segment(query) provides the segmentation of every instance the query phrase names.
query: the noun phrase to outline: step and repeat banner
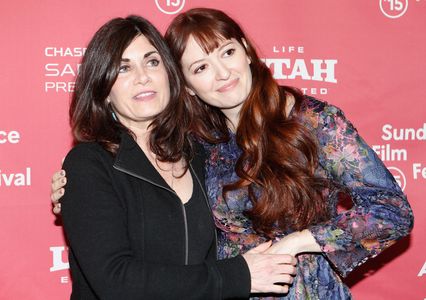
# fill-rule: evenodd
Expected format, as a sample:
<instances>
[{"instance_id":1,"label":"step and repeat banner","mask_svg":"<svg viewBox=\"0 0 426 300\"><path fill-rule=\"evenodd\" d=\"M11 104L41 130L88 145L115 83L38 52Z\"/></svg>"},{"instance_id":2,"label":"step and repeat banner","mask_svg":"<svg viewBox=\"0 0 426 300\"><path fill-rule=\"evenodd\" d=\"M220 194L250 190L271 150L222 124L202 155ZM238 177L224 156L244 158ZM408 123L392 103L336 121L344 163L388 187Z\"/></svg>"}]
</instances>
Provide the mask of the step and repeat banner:
<instances>
[{"instance_id":1,"label":"step and repeat banner","mask_svg":"<svg viewBox=\"0 0 426 300\"><path fill-rule=\"evenodd\" d=\"M331 0L134 0L80 0L66 1L48 0L32 1L17 0L0 2L1 69L0 99L0 299L68 299L71 289L67 247L60 221L51 213L50 192L51 174L60 168L62 160L70 148L71 140L67 112L76 74L87 43L97 29L110 18L138 13L150 20L163 32L177 13L195 7L210 7L223 10L240 22L259 50L261 56L280 83L300 87L304 92L339 106L388 167L408 197L415 214L415 226L412 234L356 270L345 280L351 288L355 299L426 299L426 204L425 200L426 168L426 93L425 89L426 51L426 0L373 0L353 1Z\"/></svg>"}]
</instances>

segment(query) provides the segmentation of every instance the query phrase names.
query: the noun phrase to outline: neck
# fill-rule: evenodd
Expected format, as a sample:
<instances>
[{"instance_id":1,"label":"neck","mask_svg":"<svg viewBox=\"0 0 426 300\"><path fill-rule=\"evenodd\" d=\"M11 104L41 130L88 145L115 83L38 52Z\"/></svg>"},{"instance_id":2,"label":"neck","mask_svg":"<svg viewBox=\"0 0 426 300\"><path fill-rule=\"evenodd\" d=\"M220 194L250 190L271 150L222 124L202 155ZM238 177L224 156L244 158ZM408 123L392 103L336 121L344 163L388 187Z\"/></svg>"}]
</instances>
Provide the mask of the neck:
<instances>
[{"instance_id":1,"label":"neck","mask_svg":"<svg viewBox=\"0 0 426 300\"><path fill-rule=\"evenodd\" d=\"M137 143L141 148L144 152L152 152L149 146L149 142L150 132L149 130L135 130L132 128L129 129L132 130L136 137L136 141Z\"/></svg>"},{"instance_id":2,"label":"neck","mask_svg":"<svg viewBox=\"0 0 426 300\"><path fill-rule=\"evenodd\" d=\"M237 129L239 123L240 117L240 112L242 105L238 105L238 106L232 108L222 109L221 110L226 117L227 119L227 125L232 132L235 132Z\"/></svg>"},{"instance_id":3,"label":"neck","mask_svg":"<svg viewBox=\"0 0 426 300\"><path fill-rule=\"evenodd\" d=\"M146 150L150 148L148 146L149 142L149 138L151 131L150 127L149 129L150 122L142 122L136 123L127 121L120 118L121 123L129 129L129 130L133 132L136 137L136 141L142 149Z\"/></svg>"},{"instance_id":4,"label":"neck","mask_svg":"<svg viewBox=\"0 0 426 300\"><path fill-rule=\"evenodd\" d=\"M127 128L133 132L136 138L136 141L139 146L145 151L143 152L149 151L151 152L149 145L149 141L151 130L146 127L140 128L142 127L134 126L126 126Z\"/></svg>"}]
</instances>

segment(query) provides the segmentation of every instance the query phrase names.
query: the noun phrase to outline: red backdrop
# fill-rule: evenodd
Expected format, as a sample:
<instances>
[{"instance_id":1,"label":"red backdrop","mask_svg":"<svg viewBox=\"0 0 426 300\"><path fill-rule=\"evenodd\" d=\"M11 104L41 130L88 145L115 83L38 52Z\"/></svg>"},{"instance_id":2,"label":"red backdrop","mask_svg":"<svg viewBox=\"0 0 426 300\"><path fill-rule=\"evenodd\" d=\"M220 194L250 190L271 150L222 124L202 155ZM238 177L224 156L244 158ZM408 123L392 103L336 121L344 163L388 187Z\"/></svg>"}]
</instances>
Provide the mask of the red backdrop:
<instances>
[{"instance_id":1,"label":"red backdrop","mask_svg":"<svg viewBox=\"0 0 426 300\"><path fill-rule=\"evenodd\" d=\"M424 79L426 44L424 31L426 27L426 0L371 0L367 1L315 0L210 0L123 0L119 1L91 0L58 1L50 0L32 1L16 0L0 2L1 67L0 96L0 255L0 299L67 299L71 289L65 244L62 229L51 212L49 196L51 174L60 168L62 159L69 150L71 141L67 115L69 95L85 45L97 29L110 18L130 14L140 14L152 21L163 32L177 10L205 6L222 9L238 20L258 47L261 55L282 84L299 86L307 93L332 103L342 108L361 134L378 153L403 187L415 212L415 226L411 236L401 241L351 274L347 280L356 299L426 299L426 240L425 227L426 205L423 198L426 179L426 159L424 155L426 139L426 120Z\"/></svg>"}]
</instances>

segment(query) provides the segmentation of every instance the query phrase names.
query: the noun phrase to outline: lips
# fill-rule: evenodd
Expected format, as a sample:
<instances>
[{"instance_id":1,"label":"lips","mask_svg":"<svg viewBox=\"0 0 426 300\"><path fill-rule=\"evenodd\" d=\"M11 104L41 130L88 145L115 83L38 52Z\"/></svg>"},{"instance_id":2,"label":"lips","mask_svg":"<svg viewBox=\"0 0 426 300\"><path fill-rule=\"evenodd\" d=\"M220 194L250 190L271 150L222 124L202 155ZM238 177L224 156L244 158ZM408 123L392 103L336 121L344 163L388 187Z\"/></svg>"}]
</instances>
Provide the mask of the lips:
<instances>
[{"instance_id":1,"label":"lips","mask_svg":"<svg viewBox=\"0 0 426 300\"><path fill-rule=\"evenodd\" d=\"M133 99L139 101L147 101L152 99L156 96L156 92L154 91L143 91L134 96Z\"/></svg>"},{"instance_id":2,"label":"lips","mask_svg":"<svg viewBox=\"0 0 426 300\"><path fill-rule=\"evenodd\" d=\"M230 81L230 82L224 85L218 89L217 90L217 91L222 93L227 92L231 90L238 84L239 80L239 78L237 78Z\"/></svg>"}]
</instances>

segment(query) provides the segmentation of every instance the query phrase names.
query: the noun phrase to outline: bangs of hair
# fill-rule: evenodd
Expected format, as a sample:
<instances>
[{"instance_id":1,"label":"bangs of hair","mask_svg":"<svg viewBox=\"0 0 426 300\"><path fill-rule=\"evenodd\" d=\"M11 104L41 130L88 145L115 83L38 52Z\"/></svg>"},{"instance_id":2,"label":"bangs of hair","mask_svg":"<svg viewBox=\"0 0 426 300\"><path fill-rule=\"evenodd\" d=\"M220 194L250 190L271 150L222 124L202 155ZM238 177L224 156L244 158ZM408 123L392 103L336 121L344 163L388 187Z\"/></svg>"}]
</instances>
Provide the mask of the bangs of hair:
<instances>
[{"instance_id":1,"label":"bangs of hair","mask_svg":"<svg viewBox=\"0 0 426 300\"><path fill-rule=\"evenodd\" d=\"M221 32L207 25L202 28L192 31L191 35L197 43L203 50L205 53L209 54L215 50L223 41L228 40L232 38L227 32ZM187 39L188 41L189 35Z\"/></svg>"},{"instance_id":2,"label":"bangs of hair","mask_svg":"<svg viewBox=\"0 0 426 300\"><path fill-rule=\"evenodd\" d=\"M170 25L165 35L167 41L176 59L180 61L187 44L189 37L192 36L199 46L208 54L215 50L223 41L235 38L240 44L244 36L240 27L231 19L220 11L212 10L207 11L203 9L193 9L185 13L177 16Z\"/></svg>"}]
</instances>

